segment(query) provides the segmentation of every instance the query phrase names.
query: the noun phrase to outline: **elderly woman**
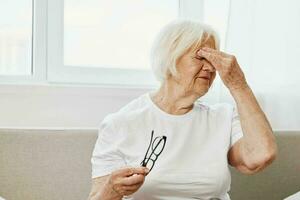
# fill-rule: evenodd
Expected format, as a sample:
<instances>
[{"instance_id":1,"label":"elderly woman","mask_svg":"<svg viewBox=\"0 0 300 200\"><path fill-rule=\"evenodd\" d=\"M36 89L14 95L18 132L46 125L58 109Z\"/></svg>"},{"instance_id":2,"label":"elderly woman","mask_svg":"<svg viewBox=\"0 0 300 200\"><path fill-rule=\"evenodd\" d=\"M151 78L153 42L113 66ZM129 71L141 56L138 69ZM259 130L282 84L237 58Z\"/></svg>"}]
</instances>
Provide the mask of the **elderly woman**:
<instances>
[{"instance_id":1,"label":"elderly woman","mask_svg":"<svg viewBox=\"0 0 300 200\"><path fill-rule=\"evenodd\" d=\"M235 57L226 53L219 51L219 43L215 32L208 26L196 22L185 20L176 20L163 28L156 38L152 50L151 63L154 72L161 85L158 90L149 92L140 96L129 103L117 112L107 116L101 124L98 137L91 160L93 184L89 200L117 200L130 198L134 200L211 199L230 200L229 194L231 179L228 163L244 174L253 174L262 170L276 158L277 148L270 124L255 98ZM211 105L197 101L202 96L206 94L212 84L217 72L224 84L229 90L236 103L236 107L225 103Z\"/></svg>"}]
</instances>

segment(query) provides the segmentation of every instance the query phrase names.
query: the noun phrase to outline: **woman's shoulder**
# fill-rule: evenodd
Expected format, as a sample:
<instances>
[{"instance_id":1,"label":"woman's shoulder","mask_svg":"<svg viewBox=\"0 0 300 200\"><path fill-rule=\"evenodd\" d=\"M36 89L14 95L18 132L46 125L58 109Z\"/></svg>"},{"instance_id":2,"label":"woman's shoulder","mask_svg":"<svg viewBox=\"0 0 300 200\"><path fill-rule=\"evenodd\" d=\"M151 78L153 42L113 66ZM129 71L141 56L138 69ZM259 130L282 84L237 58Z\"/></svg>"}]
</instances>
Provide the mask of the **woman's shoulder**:
<instances>
[{"instance_id":1,"label":"woman's shoulder","mask_svg":"<svg viewBox=\"0 0 300 200\"><path fill-rule=\"evenodd\" d=\"M117 111L109 114L104 118L104 120L109 121L117 121L127 119L131 117L133 115L137 115L135 114L141 113L148 108L147 99L146 94L143 94L130 101L122 107Z\"/></svg>"}]
</instances>

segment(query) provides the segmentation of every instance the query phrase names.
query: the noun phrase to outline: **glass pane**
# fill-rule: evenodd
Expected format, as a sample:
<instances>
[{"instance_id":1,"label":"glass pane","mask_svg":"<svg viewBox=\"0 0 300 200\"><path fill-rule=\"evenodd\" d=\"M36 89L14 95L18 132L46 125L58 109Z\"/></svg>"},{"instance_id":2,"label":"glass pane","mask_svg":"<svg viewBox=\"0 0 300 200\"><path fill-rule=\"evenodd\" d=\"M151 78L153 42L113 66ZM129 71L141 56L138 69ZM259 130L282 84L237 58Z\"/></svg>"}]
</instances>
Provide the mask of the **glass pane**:
<instances>
[{"instance_id":1,"label":"glass pane","mask_svg":"<svg viewBox=\"0 0 300 200\"><path fill-rule=\"evenodd\" d=\"M0 75L31 75L32 67L31 68L32 58L31 60L32 54L32 0L0 0L0 66Z\"/></svg>"},{"instance_id":2,"label":"glass pane","mask_svg":"<svg viewBox=\"0 0 300 200\"><path fill-rule=\"evenodd\" d=\"M149 51L155 35L162 26L174 19L178 17L178 1L174 0L109 0L65 0L64 33L64 64L75 66L98 67L120 68L143 69L150 68L149 61Z\"/></svg>"}]
</instances>

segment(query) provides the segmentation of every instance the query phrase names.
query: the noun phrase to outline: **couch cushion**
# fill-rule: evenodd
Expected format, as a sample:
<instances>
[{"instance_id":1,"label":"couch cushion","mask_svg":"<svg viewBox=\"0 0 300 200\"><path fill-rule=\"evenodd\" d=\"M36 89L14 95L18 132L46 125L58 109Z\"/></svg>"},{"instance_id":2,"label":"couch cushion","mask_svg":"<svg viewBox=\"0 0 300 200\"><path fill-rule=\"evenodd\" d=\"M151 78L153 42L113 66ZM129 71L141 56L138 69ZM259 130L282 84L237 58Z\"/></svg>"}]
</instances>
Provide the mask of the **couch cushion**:
<instances>
[{"instance_id":1,"label":"couch cushion","mask_svg":"<svg viewBox=\"0 0 300 200\"><path fill-rule=\"evenodd\" d=\"M232 176L231 192L230 193L233 200L281 200L290 195L300 190L300 132L275 132L276 138L279 149L279 154L276 160L269 166L259 173L254 175L243 175L233 168L231 168Z\"/></svg>"},{"instance_id":2,"label":"couch cushion","mask_svg":"<svg viewBox=\"0 0 300 200\"><path fill-rule=\"evenodd\" d=\"M0 132L0 195L9 200L81 200L86 199L90 190L91 184L91 167L90 160L92 152L97 136L97 130L14 130L2 129ZM241 174L232 168L232 184L230 193L232 200L280 200L300 190L300 132L278 132L276 136L279 147L279 155L276 161L262 172L258 174L249 176Z\"/></svg>"},{"instance_id":3,"label":"couch cushion","mask_svg":"<svg viewBox=\"0 0 300 200\"><path fill-rule=\"evenodd\" d=\"M0 130L0 195L9 200L80 200L87 199L91 184L91 167L90 162L91 154L97 135L95 130L31 130Z\"/></svg>"}]
</instances>

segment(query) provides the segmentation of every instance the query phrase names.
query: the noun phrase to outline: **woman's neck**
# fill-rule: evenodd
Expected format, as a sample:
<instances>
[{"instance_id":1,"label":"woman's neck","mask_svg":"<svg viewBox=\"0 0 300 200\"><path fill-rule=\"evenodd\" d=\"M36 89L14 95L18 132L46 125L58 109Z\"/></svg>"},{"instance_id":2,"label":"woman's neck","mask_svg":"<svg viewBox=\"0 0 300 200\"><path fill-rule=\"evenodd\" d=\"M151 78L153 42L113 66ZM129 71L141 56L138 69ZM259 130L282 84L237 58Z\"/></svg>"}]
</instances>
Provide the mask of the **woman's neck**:
<instances>
[{"instance_id":1,"label":"woman's neck","mask_svg":"<svg viewBox=\"0 0 300 200\"><path fill-rule=\"evenodd\" d=\"M193 109L194 102L200 97L194 93L189 93L184 90L180 85L176 85L171 82L167 81L162 84L162 85L159 90L154 92L155 93L150 94L150 96L154 103L161 109L166 112L170 114L179 115L185 114L186 113Z\"/></svg>"}]
</instances>

